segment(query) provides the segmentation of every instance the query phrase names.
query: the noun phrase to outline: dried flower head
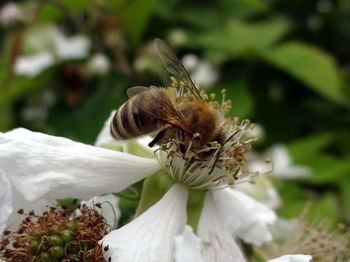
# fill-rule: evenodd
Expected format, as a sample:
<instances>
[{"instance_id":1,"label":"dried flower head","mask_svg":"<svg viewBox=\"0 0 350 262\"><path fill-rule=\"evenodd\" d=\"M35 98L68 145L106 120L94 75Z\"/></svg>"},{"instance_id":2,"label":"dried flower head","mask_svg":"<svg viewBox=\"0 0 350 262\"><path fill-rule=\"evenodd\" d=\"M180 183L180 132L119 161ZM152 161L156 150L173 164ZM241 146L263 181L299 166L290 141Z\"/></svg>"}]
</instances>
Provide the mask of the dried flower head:
<instances>
[{"instance_id":1,"label":"dried flower head","mask_svg":"<svg viewBox=\"0 0 350 262\"><path fill-rule=\"evenodd\" d=\"M52 207L40 216L30 212L21 224L17 232L13 232L5 231L0 248L0 256L4 257L8 262L35 262L58 261L71 262L76 261L99 262L105 261L102 255L102 248L98 243L108 232L109 228L104 219L96 209L90 209L86 204L78 208L80 215L71 214L67 209L60 207Z\"/></svg>"},{"instance_id":2,"label":"dried flower head","mask_svg":"<svg viewBox=\"0 0 350 262\"><path fill-rule=\"evenodd\" d=\"M276 255L281 255L286 253L293 254L308 254L312 256L314 262L344 262L350 260L350 232L348 228L342 224L338 225L335 229L330 226L330 223L323 219L318 222L308 222L306 218L307 208L305 208L301 214L295 225L293 225L289 235L279 244L275 244L270 251Z\"/></svg>"}]
</instances>

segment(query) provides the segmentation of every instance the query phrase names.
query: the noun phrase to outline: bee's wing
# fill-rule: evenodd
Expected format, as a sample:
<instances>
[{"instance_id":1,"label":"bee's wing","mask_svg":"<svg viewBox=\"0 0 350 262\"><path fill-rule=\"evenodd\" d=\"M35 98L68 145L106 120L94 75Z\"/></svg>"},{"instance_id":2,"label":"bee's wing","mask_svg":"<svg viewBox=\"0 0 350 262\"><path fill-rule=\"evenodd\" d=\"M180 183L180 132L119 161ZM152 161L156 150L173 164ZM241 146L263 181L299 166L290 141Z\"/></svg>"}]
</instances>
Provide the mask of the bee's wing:
<instances>
[{"instance_id":1,"label":"bee's wing","mask_svg":"<svg viewBox=\"0 0 350 262\"><path fill-rule=\"evenodd\" d=\"M190 134L194 133L192 132L190 123L185 119L183 115L176 107L171 100L167 97L160 98L157 93L150 92L149 95L150 95L147 99L143 99L139 98L133 100L134 105L145 114L153 119L158 120L171 126L175 126L185 131L186 133Z\"/></svg>"},{"instance_id":2,"label":"bee's wing","mask_svg":"<svg viewBox=\"0 0 350 262\"><path fill-rule=\"evenodd\" d=\"M126 90L127 94L128 97L130 98L138 94L147 90L149 90L149 87L141 86L133 86L135 87L131 87Z\"/></svg>"},{"instance_id":3,"label":"bee's wing","mask_svg":"<svg viewBox=\"0 0 350 262\"><path fill-rule=\"evenodd\" d=\"M200 93L194 84L186 70L183 65L174 53L166 43L162 40L158 38L154 40L156 48L161 59L164 64L167 71L180 81L182 81L189 90L197 99L202 100Z\"/></svg>"}]
</instances>

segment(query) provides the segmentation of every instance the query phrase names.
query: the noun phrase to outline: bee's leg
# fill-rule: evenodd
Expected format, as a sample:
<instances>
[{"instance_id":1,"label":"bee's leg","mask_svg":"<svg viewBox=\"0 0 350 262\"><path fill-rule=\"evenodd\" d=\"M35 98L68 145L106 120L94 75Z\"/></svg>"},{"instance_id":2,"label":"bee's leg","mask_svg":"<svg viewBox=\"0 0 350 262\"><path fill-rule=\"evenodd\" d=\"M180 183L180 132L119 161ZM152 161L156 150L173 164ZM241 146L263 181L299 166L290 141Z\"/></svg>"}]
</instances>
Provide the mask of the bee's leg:
<instances>
[{"instance_id":1,"label":"bee's leg","mask_svg":"<svg viewBox=\"0 0 350 262\"><path fill-rule=\"evenodd\" d=\"M184 142L185 140L185 134L183 130L179 128L178 129L178 136L179 142L180 140L179 147L181 152L184 153L186 152L186 147Z\"/></svg>"},{"instance_id":2,"label":"bee's leg","mask_svg":"<svg viewBox=\"0 0 350 262\"><path fill-rule=\"evenodd\" d=\"M151 147L152 147L163 138L167 129L164 129L160 131L154 138L151 142L149 142L148 146Z\"/></svg>"},{"instance_id":3,"label":"bee's leg","mask_svg":"<svg viewBox=\"0 0 350 262\"><path fill-rule=\"evenodd\" d=\"M179 128L178 129L178 137L179 141L184 142L185 140L185 134L183 130Z\"/></svg>"},{"instance_id":4,"label":"bee's leg","mask_svg":"<svg viewBox=\"0 0 350 262\"><path fill-rule=\"evenodd\" d=\"M213 172L218 161L220 156L220 153L221 149L217 150L219 151L216 151L213 157L214 158L215 158L213 163L209 171L208 170L208 174L211 174Z\"/></svg>"}]
</instances>

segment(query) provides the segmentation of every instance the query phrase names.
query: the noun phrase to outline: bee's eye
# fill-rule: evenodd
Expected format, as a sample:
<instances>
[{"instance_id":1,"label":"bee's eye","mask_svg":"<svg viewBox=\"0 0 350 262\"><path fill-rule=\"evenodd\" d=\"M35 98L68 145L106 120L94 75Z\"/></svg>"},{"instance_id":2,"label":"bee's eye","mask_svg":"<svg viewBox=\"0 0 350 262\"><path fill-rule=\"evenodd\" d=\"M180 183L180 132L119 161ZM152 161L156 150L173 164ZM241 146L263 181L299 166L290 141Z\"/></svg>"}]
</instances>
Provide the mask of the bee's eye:
<instances>
[{"instance_id":1,"label":"bee's eye","mask_svg":"<svg viewBox=\"0 0 350 262\"><path fill-rule=\"evenodd\" d=\"M197 141L201 140L201 135L197 132L193 135L193 139Z\"/></svg>"}]
</instances>

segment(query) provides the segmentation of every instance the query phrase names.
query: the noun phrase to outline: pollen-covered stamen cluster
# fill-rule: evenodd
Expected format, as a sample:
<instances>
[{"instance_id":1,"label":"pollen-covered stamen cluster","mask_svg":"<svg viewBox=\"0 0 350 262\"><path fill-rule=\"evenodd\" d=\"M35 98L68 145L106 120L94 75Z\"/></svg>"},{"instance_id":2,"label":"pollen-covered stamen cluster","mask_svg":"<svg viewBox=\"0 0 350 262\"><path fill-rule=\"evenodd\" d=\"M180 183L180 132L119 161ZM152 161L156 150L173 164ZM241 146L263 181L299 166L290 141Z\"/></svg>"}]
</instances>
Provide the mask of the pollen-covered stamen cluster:
<instances>
[{"instance_id":1,"label":"pollen-covered stamen cluster","mask_svg":"<svg viewBox=\"0 0 350 262\"><path fill-rule=\"evenodd\" d=\"M159 153L157 156L160 163L166 167L171 177L176 181L194 189L215 189L228 186L247 178L246 181L250 181L252 176L257 175L243 169L247 162L246 154L251 148L251 143L256 139L251 136L253 127L249 120L245 120L241 121L237 118L224 118L232 103L223 99L222 104L214 101L215 96L212 95L208 96L203 95L206 103L217 110L220 123L220 127L226 139L221 143L213 141L198 149L193 149L190 144L184 153L180 147L181 142L176 138L165 142L158 149Z\"/></svg>"},{"instance_id":2,"label":"pollen-covered stamen cluster","mask_svg":"<svg viewBox=\"0 0 350 262\"><path fill-rule=\"evenodd\" d=\"M102 239L108 232L108 226L103 218L97 210L88 208L85 204L79 208L79 215L71 214L61 207L53 207L39 216L31 212L23 222L17 232L5 232L0 248L0 257L4 257L8 262L53 262L58 261L71 262L75 261L98 262L104 262L101 246L98 245L98 241Z\"/></svg>"}]
</instances>

